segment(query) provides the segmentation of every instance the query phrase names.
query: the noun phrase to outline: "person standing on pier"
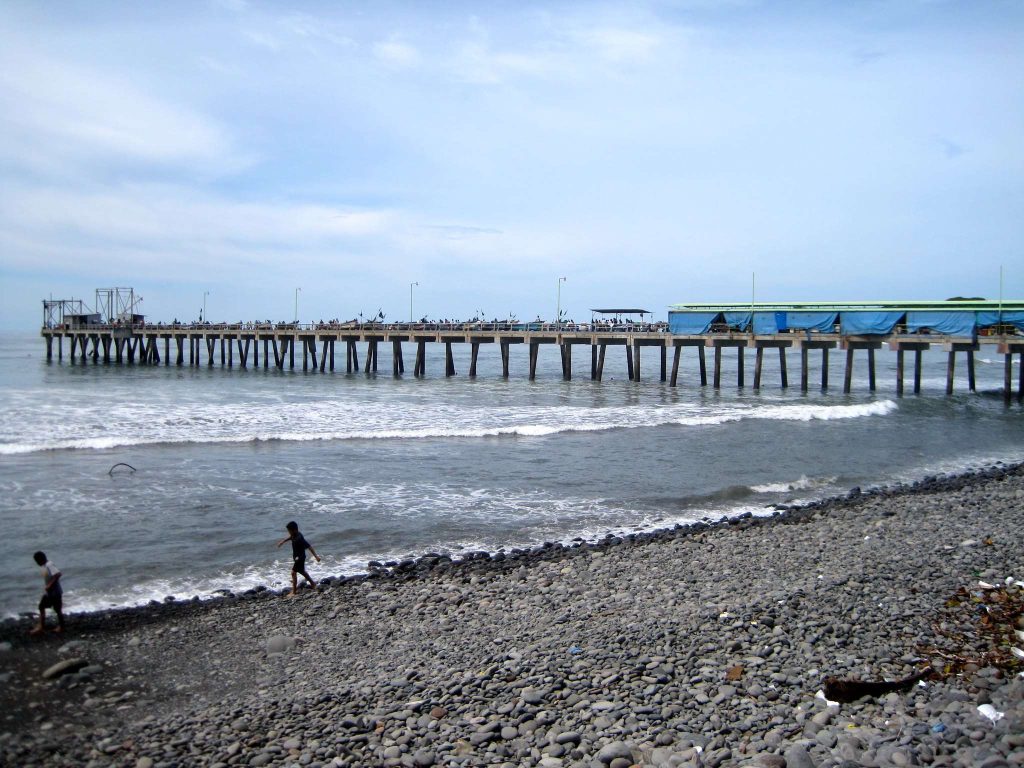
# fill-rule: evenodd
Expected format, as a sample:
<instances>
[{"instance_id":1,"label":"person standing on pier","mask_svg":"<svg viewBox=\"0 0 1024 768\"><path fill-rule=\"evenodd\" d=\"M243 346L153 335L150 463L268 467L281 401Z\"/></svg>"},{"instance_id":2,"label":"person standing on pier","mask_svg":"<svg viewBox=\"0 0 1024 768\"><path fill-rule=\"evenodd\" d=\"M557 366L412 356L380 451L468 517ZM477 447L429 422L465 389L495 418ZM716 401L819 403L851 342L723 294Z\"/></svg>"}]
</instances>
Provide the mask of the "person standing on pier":
<instances>
[{"instance_id":1,"label":"person standing on pier","mask_svg":"<svg viewBox=\"0 0 1024 768\"><path fill-rule=\"evenodd\" d=\"M44 593L38 605L39 613L39 624L29 632L34 635L40 634L45 631L45 614L47 608L52 608L56 615L58 624L54 631L60 633L64 632L64 619L62 609L62 587L60 583L61 572L47 557L42 551L36 551L33 556L34 561L41 567L42 574L44 581Z\"/></svg>"},{"instance_id":2,"label":"person standing on pier","mask_svg":"<svg viewBox=\"0 0 1024 768\"><path fill-rule=\"evenodd\" d=\"M292 545L293 563L291 574L292 589L288 596L297 596L297 578L300 573L313 589L317 588L316 582L307 574L305 566L306 553L307 548L319 563L321 559L299 530L296 521L290 521L285 525L289 535L277 543L278 549L285 543L290 541Z\"/></svg>"}]
</instances>

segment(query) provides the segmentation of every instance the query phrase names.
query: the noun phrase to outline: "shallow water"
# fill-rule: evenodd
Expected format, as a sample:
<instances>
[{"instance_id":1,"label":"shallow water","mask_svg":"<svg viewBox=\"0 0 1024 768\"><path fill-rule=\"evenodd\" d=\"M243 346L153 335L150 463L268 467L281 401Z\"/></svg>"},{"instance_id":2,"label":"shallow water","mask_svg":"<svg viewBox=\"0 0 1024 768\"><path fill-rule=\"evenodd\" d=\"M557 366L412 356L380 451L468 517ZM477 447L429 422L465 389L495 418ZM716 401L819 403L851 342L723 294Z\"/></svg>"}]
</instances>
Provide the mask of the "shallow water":
<instances>
[{"instance_id":1,"label":"shallow water","mask_svg":"<svg viewBox=\"0 0 1024 768\"><path fill-rule=\"evenodd\" d=\"M726 353L722 390L697 386L696 353L685 349L678 388L657 381L656 357L645 356L642 383L626 381L625 360L609 352L603 383L589 381L589 356L575 361L573 382L562 382L557 349L542 347L537 381L527 381L527 350L512 348L512 378L502 380L497 350L482 345L477 379L467 378L469 350L456 349L458 377L443 378L443 355L428 349L427 377L394 379L383 346L377 375L248 369L152 367L46 362L44 341L33 335L0 336L0 520L5 532L0 548L0 616L34 609L41 581L30 554L43 548L63 570L69 610L84 610L264 585L282 587L289 576L289 550L273 546L294 518L324 559L313 575L361 572L369 559L529 545L764 510L769 504L829 496L854 486L885 484L1007 460L1024 460L1024 411L1016 401L1007 408L1001 399L1002 361L995 353L978 355L978 394L966 393L966 373L959 370L956 395L945 397L945 354L925 353L924 394L895 397L895 354L878 354L878 392L867 392L866 361L858 357L852 394L843 395L840 355L831 358L833 388L826 392L779 389L776 359L766 355L762 390L736 389L735 358ZM790 383L799 384L798 356L790 354Z\"/></svg>"}]
</instances>

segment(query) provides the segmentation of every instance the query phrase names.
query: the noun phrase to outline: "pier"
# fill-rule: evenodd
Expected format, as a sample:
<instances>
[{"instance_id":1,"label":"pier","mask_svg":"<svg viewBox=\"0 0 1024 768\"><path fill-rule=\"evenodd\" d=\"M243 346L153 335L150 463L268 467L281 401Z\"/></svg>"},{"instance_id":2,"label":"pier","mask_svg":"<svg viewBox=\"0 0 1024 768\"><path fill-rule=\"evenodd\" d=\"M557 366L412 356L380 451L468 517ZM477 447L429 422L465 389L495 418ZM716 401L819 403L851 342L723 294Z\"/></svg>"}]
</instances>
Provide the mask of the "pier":
<instances>
[{"instance_id":1,"label":"pier","mask_svg":"<svg viewBox=\"0 0 1024 768\"><path fill-rule=\"evenodd\" d=\"M412 346L412 376L425 376L427 355L443 354L445 376L458 375L455 347L469 347L468 376L476 377L480 345L498 344L503 378L509 378L511 345L528 345L529 380L535 379L541 347L558 347L563 380L572 380L574 347L590 352L590 379L601 382L609 350L624 357L628 379L640 382L645 355L652 355L660 380L673 388L680 384L684 357L695 360L694 382L702 386L722 387L725 354L735 357L736 387L747 385L746 352L754 354L752 387L761 388L765 352L778 356L779 387L790 387L787 352L799 354L799 389L806 392L809 386L810 355L820 355L820 388L830 388L830 352L843 355L842 390L850 392L856 359L866 360L869 390L877 389L876 353L885 348L896 354L896 394L905 392L906 355L911 352L913 393L921 391L922 352L936 346L948 352L946 392L952 394L957 356L965 358L969 390L975 391L975 354L983 345L1004 356L1004 395L1008 401L1013 393L1012 356L1024 356L1024 336L1009 333L960 336L906 331L902 326L886 334L851 334L792 328L768 333L733 328L714 323L701 333L675 333L671 322L643 325L470 323L212 324L86 323L64 322L41 328L49 360L63 361L66 349L69 361L135 365L257 367L322 372L378 372L378 349L383 345L391 345L392 376L406 374L406 346ZM1024 391L1024 365L1017 380L1017 399Z\"/></svg>"}]
</instances>

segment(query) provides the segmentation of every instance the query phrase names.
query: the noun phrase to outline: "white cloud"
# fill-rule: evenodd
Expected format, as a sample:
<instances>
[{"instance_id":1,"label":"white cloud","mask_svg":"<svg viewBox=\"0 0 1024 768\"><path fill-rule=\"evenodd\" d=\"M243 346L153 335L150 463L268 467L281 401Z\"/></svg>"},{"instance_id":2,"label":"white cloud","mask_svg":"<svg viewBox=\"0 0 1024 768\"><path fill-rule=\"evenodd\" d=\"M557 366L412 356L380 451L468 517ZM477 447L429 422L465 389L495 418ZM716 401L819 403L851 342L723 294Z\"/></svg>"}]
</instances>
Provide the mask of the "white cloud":
<instances>
[{"instance_id":1,"label":"white cloud","mask_svg":"<svg viewBox=\"0 0 1024 768\"><path fill-rule=\"evenodd\" d=\"M61 164L95 160L102 163L135 162L202 165L206 170L236 165L239 159L233 155L227 135L219 125L193 110L153 96L125 78L9 48L0 57L0 153L17 166L40 156L36 150L42 148Z\"/></svg>"},{"instance_id":2,"label":"white cloud","mask_svg":"<svg viewBox=\"0 0 1024 768\"><path fill-rule=\"evenodd\" d=\"M420 57L419 51L411 45L393 38L388 40L377 42L373 47L373 52L376 58L388 65L399 68L413 67L419 63Z\"/></svg>"},{"instance_id":3,"label":"white cloud","mask_svg":"<svg viewBox=\"0 0 1024 768\"><path fill-rule=\"evenodd\" d=\"M577 33L577 37L586 45L596 50L601 57L613 63L634 62L648 60L661 44L661 39L656 35L641 31L613 28L598 28Z\"/></svg>"}]
</instances>

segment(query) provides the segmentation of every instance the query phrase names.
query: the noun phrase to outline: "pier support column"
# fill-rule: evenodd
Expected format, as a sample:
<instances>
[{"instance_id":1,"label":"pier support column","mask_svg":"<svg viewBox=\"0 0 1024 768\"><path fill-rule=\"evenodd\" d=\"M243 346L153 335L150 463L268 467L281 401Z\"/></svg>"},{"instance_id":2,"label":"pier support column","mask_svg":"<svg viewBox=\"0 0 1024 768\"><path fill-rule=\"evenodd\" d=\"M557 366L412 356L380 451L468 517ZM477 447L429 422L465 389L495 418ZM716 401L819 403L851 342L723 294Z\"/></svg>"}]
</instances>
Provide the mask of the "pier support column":
<instances>
[{"instance_id":1,"label":"pier support column","mask_svg":"<svg viewBox=\"0 0 1024 768\"><path fill-rule=\"evenodd\" d=\"M259 369L259 342L260 340L258 334L253 336L251 340L253 349L253 367Z\"/></svg>"},{"instance_id":2,"label":"pier support column","mask_svg":"<svg viewBox=\"0 0 1024 768\"><path fill-rule=\"evenodd\" d=\"M500 342L500 348L502 364L502 377L505 379L509 379L510 346L507 340L502 339Z\"/></svg>"},{"instance_id":3,"label":"pier support column","mask_svg":"<svg viewBox=\"0 0 1024 768\"><path fill-rule=\"evenodd\" d=\"M950 350L948 354L946 385L946 395L953 395L954 383L955 359L955 351Z\"/></svg>"},{"instance_id":4,"label":"pier support column","mask_svg":"<svg viewBox=\"0 0 1024 768\"><path fill-rule=\"evenodd\" d=\"M698 358L700 382L702 387L707 385L706 355L704 346L698 346Z\"/></svg>"},{"instance_id":5,"label":"pier support column","mask_svg":"<svg viewBox=\"0 0 1024 768\"><path fill-rule=\"evenodd\" d=\"M910 351L914 352L914 381L913 390L915 394L920 394L921 358L922 351L930 348L930 343L926 342L895 340L890 343L890 348L896 351L897 359L896 384L896 395L903 395L905 391L904 381L906 372L905 357L905 352Z\"/></svg>"},{"instance_id":6,"label":"pier support column","mask_svg":"<svg viewBox=\"0 0 1024 768\"><path fill-rule=\"evenodd\" d=\"M675 346L674 348L672 369L670 381L670 387L676 387L677 385L679 366L682 346Z\"/></svg>"},{"instance_id":7,"label":"pier support column","mask_svg":"<svg viewBox=\"0 0 1024 768\"><path fill-rule=\"evenodd\" d=\"M47 362L52 361L53 353L53 340L52 336L46 336L46 343L47 349L46 356Z\"/></svg>"},{"instance_id":8,"label":"pier support column","mask_svg":"<svg viewBox=\"0 0 1024 768\"><path fill-rule=\"evenodd\" d=\"M566 381L571 381L572 377L572 344L563 344L561 345L563 352L562 356L563 360L563 379Z\"/></svg>"},{"instance_id":9,"label":"pier support column","mask_svg":"<svg viewBox=\"0 0 1024 768\"><path fill-rule=\"evenodd\" d=\"M660 381L664 383L667 379L667 349L664 345L660 345Z\"/></svg>"},{"instance_id":10,"label":"pier support column","mask_svg":"<svg viewBox=\"0 0 1024 768\"><path fill-rule=\"evenodd\" d=\"M479 342L471 342L471 359L469 371L469 377L475 378L477 374L477 363L479 348Z\"/></svg>"},{"instance_id":11,"label":"pier support column","mask_svg":"<svg viewBox=\"0 0 1024 768\"><path fill-rule=\"evenodd\" d=\"M598 352L597 373L597 381L602 381L603 377L603 371L605 360L607 344L600 344Z\"/></svg>"},{"instance_id":12,"label":"pier support column","mask_svg":"<svg viewBox=\"0 0 1024 768\"><path fill-rule=\"evenodd\" d=\"M846 362L846 366L844 382L844 393L849 393L851 390L853 364L854 350L851 346L847 348Z\"/></svg>"},{"instance_id":13,"label":"pier support column","mask_svg":"<svg viewBox=\"0 0 1024 768\"><path fill-rule=\"evenodd\" d=\"M634 342L633 347L633 380L637 382L641 381L641 350L639 342Z\"/></svg>"},{"instance_id":14,"label":"pier support column","mask_svg":"<svg viewBox=\"0 0 1024 768\"><path fill-rule=\"evenodd\" d=\"M531 381L535 380L539 345L536 341L530 341L529 358L529 380Z\"/></svg>"},{"instance_id":15,"label":"pier support column","mask_svg":"<svg viewBox=\"0 0 1024 768\"><path fill-rule=\"evenodd\" d=\"M627 344L625 348L628 380L635 381L634 374L634 358L630 346Z\"/></svg>"},{"instance_id":16,"label":"pier support column","mask_svg":"<svg viewBox=\"0 0 1024 768\"><path fill-rule=\"evenodd\" d=\"M263 341L264 347L263 351L263 355L264 365L263 366L265 370L269 368L269 353L270 339L264 337ZM276 361L276 354L275 356L275 363Z\"/></svg>"},{"instance_id":17,"label":"pier support column","mask_svg":"<svg viewBox=\"0 0 1024 768\"><path fill-rule=\"evenodd\" d=\"M764 351L762 347L757 347L755 355L755 365L753 385L755 390L760 388L763 359L763 353Z\"/></svg>"},{"instance_id":18,"label":"pier support column","mask_svg":"<svg viewBox=\"0 0 1024 768\"><path fill-rule=\"evenodd\" d=\"M597 344L591 344L591 380L597 381L597 371L598 349Z\"/></svg>"},{"instance_id":19,"label":"pier support column","mask_svg":"<svg viewBox=\"0 0 1024 768\"><path fill-rule=\"evenodd\" d=\"M714 350L714 361L713 384L713 389L720 389L721 379L721 371L722 349L720 346L716 346Z\"/></svg>"},{"instance_id":20,"label":"pier support column","mask_svg":"<svg viewBox=\"0 0 1024 768\"><path fill-rule=\"evenodd\" d=\"M974 350L967 350L968 375L969 391L976 392L975 363Z\"/></svg>"},{"instance_id":21,"label":"pier support column","mask_svg":"<svg viewBox=\"0 0 1024 768\"><path fill-rule=\"evenodd\" d=\"M821 390L828 390L829 372L829 351L827 347L822 347L821 380Z\"/></svg>"},{"instance_id":22,"label":"pier support column","mask_svg":"<svg viewBox=\"0 0 1024 768\"><path fill-rule=\"evenodd\" d=\"M104 335L102 339L103 351L103 359L104 363L109 364L111 361L110 350L112 342L112 337Z\"/></svg>"},{"instance_id":23,"label":"pier support column","mask_svg":"<svg viewBox=\"0 0 1024 768\"><path fill-rule=\"evenodd\" d=\"M397 377L404 372L404 366L403 362L401 341L397 340L392 340L393 376Z\"/></svg>"},{"instance_id":24,"label":"pier support column","mask_svg":"<svg viewBox=\"0 0 1024 768\"><path fill-rule=\"evenodd\" d=\"M788 377L787 362L786 347L780 345L779 349L780 381L781 386L784 390L788 388Z\"/></svg>"},{"instance_id":25,"label":"pier support column","mask_svg":"<svg viewBox=\"0 0 1024 768\"><path fill-rule=\"evenodd\" d=\"M295 367L295 343L296 337L292 335L291 337L287 337L287 341L289 350L289 366L292 371Z\"/></svg>"},{"instance_id":26,"label":"pier support column","mask_svg":"<svg viewBox=\"0 0 1024 768\"><path fill-rule=\"evenodd\" d=\"M164 348L164 355L165 365L170 365L170 337L165 335L164 339L165 343Z\"/></svg>"},{"instance_id":27,"label":"pier support column","mask_svg":"<svg viewBox=\"0 0 1024 768\"><path fill-rule=\"evenodd\" d=\"M455 376L456 374L453 357L451 342L445 342L446 376L447 377Z\"/></svg>"},{"instance_id":28,"label":"pier support column","mask_svg":"<svg viewBox=\"0 0 1024 768\"><path fill-rule=\"evenodd\" d=\"M422 377L425 376L425 342L422 338L417 341L417 348L414 375Z\"/></svg>"},{"instance_id":29,"label":"pier support column","mask_svg":"<svg viewBox=\"0 0 1024 768\"><path fill-rule=\"evenodd\" d=\"M320 371L321 373L325 372L328 354L330 351L333 358L333 353L330 347L331 343L329 339L324 338L322 341L322 345L320 359ZM332 365L332 371L333 369L333 363Z\"/></svg>"},{"instance_id":30,"label":"pier support column","mask_svg":"<svg viewBox=\"0 0 1024 768\"><path fill-rule=\"evenodd\" d=\"M875 349L869 347L868 350L869 389L872 393L876 390L875 359Z\"/></svg>"},{"instance_id":31,"label":"pier support column","mask_svg":"<svg viewBox=\"0 0 1024 768\"><path fill-rule=\"evenodd\" d=\"M809 377L809 373L808 369L809 365L808 354L808 350L806 346L801 345L800 351L801 359L801 392L808 392Z\"/></svg>"},{"instance_id":32,"label":"pier support column","mask_svg":"<svg viewBox=\"0 0 1024 768\"><path fill-rule=\"evenodd\" d=\"M1003 388L1004 402L1010 404L1012 393L1012 364L1013 354L1011 350L1004 354L1004 377ZM1022 355L1022 376L1024 376L1024 355ZM1017 395L1020 397L1020 387Z\"/></svg>"},{"instance_id":33,"label":"pier support column","mask_svg":"<svg viewBox=\"0 0 1024 768\"><path fill-rule=\"evenodd\" d=\"M58 352L58 361L63 361L63 344L62 342L63 338L62 334L57 336Z\"/></svg>"},{"instance_id":34,"label":"pier support column","mask_svg":"<svg viewBox=\"0 0 1024 768\"><path fill-rule=\"evenodd\" d=\"M744 347L740 346L737 349L737 385L740 389L744 387Z\"/></svg>"},{"instance_id":35,"label":"pier support column","mask_svg":"<svg viewBox=\"0 0 1024 768\"><path fill-rule=\"evenodd\" d=\"M329 370L333 373L335 369L335 339L331 338L326 342L329 346Z\"/></svg>"}]
</instances>

